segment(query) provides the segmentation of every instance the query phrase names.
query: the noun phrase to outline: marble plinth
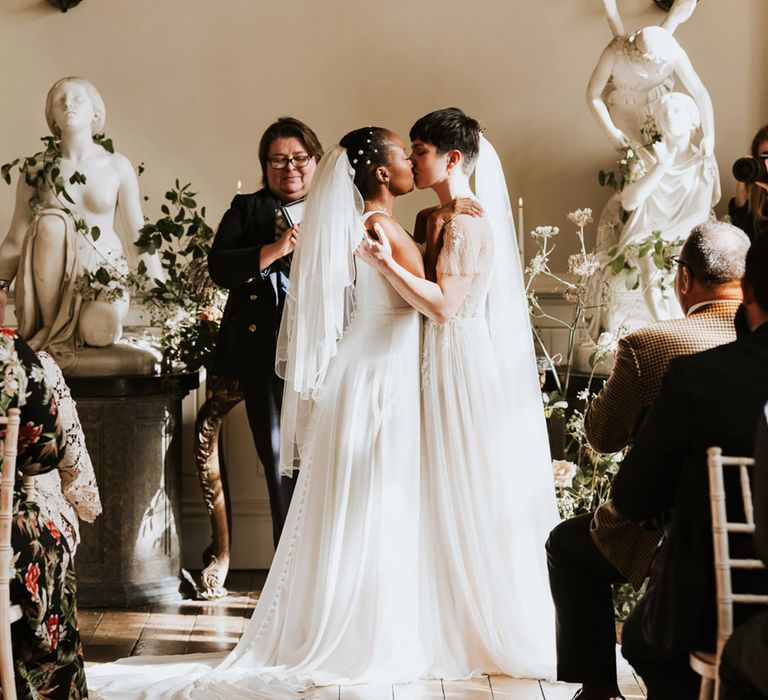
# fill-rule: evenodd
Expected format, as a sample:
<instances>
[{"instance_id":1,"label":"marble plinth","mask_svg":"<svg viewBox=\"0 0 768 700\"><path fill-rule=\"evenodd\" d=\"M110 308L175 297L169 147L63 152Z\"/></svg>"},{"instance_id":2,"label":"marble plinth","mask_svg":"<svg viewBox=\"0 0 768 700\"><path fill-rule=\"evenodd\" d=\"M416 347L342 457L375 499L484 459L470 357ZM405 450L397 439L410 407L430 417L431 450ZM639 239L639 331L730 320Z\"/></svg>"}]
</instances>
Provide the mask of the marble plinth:
<instances>
[{"instance_id":1,"label":"marble plinth","mask_svg":"<svg viewBox=\"0 0 768 700\"><path fill-rule=\"evenodd\" d=\"M131 606L179 598L181 555L181 400L186 393L198 385L197 373L170 377L148 376L68 377L67 381L75 398L101 495L103 513L93 524L81 523L82 540L75 559L78 588L78 604L82 607L113 606Z\"/></svg>"}]
</instances>

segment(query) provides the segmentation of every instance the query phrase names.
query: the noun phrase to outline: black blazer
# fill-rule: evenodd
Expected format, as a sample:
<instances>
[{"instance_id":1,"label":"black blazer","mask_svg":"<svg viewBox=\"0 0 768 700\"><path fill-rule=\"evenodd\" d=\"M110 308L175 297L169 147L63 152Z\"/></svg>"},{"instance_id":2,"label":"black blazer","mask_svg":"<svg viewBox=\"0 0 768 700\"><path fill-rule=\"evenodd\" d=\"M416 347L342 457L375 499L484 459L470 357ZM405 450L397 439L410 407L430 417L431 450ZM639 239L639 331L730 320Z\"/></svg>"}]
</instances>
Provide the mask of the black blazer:
<instances>
[{"instance_id":1,"label":"black blazer","mask_svg":"<svg viewBox=\"0 0 768 700\"><path fill-rule=\"evenodd\" d=\"M612 496L616 510L633 521L667 517L665 538L654 564L645 602L643 624L645 637L660 649L713 649L716 630L715 587L706 449L711 446L721 446L725 455L752 456L757 429L768 395L768 323L755 331L729 344L694 355L672 359L658 395L614 481ZM727 508L731 518L742 510L736 472L726 471ZM734 556L754 556L754 545L750 538L741 536L731 540ZM735 591L741 582L760 580L757 586L767 589L763 572L742 571L734 580Z\"/></svg>"},{"instance_id":2,"label":"black blazer","mask_svg":"<svg viewBox=\"0 0 768 700\"><path fill-rule=\"evenodd\" d=\"M243 380L263 379L274 376L276 340L280 324L287 281L283 272L277 274L280 292L276 295L270 274L277 270L277 266L259 269L260 248L275 241L275 213L281 202L266 188L252 194L236 195L218 227L208 258L209 273L215 283L230 290L221 322L217 344L209 368L212 373Z\"/></svg>"}]
</instances>

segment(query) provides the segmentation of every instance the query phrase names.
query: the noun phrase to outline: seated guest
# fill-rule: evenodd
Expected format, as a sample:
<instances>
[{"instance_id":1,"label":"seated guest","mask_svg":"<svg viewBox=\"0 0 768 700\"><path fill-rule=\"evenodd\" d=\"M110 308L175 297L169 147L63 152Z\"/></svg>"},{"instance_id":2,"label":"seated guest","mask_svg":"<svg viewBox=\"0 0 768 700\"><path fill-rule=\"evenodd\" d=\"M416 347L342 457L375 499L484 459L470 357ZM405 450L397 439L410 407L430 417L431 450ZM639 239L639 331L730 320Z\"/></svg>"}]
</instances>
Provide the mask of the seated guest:
<instances>
[{"instance_id":1,"label":"seated guest","mask_svg":"<svg viewBox=\"0 0 768 700\"><path fill-rule=\"evenodd\" d=\"M620 451L630 443L659 389L667 364L672 358L697 352L735 340L734 317L742 297L741 284L749 241L744 233L728 223L708 222L693 228L679 257L675 285L676 294L686 318L661 322L637 331L620 341L613 372L596 398L591 402L585 417L585 433L593 449L604 453ZM582 514L559 524L552 533L547 544L551 588L556 607L557 625L558 680L583 683L576 696L585 700L604 700L618 696L615 650L616 641L611 584L629 582L638 590L646 577L661 536L660 529L649 529L620 517L609 500L594 513Z\"/></svg>"},{"instance_id":2,"label":"seated guest","mask_svg":"<svg viewBox=\"0 0 768 700\"><path fill-rule=\"evenodd\" d=\"M39 506L26 498L21 488L21 474L39 477L57 468L65 451L66 435L52 390L46 381L45 372L34 352L13 330L0 326L0 412L4 414L10 407L21 409L16 482L13 504L11 543L15 559L15 575L10 584L11 603L21 605L23 615L11 628L17 697L22 698L57 698L73 700L87 697L81 643L78 629L72 556L68 545L52 518L43 515ZM0 323L4 320L8 282L0 279Z\"/></svg>"},{"instance_id":3,"label":"seated guest","mask_svg":"<svg viewBox=\"0 0 768 700\"><path fill-rule=\"evenodd\" d=\"M85 444L85 439L73 398L58 365L48 353L38 352L37 356L45 372L45 379L53 393L61 423L67 437L65 448L57 468L35 478L36 495L34 499L45 519L51 520L67 541L73 558L80 542L79 519L92 523L102 510L98 489L92 463Z\"/></svg>"},{"instance_id":4,"label":"seated guest","mask_svg":"<svg viewBox=\"0 0 768 700\"><path fill-rule=\"evenodd\" d=\"M768 184L756 182L746 183L737 181L735 196L729 201L728 212L732 223L742 229L752 239L757 235L768 231ZM750 157L768 159L768 124L757 132L752 142L750 152Z\"/></svg>"},{"instance_id":5,"label":"seated guest","mask_svg":"<svg viewBox=\"0 0 768 700\"><path fill-rule=\"evenodd\" d=\"M614 481L612 495L617 512L633 521L665 520L664 538L654 561L648 589L624 623L622 635L622 653L646 682L649 700L697 698L701 679L689 667L689 653L694 650L714 651L717 626L714 573L706 449L713 445L721 446L725 454L744 455L753 453L757 426L768 396L768 236L758 236L748 251L742 283L745 310L751 333L731 343L695 355L671 359L660 391ZM737 484L728 490L728 507L737 512L741 507Z\"/></svg>"},{"instance_id":6,"label":"seated guest","mask_svg":"<svg viewBox=\"0 0 768 700\"><path fill-rule=\"evenodd\" d=\"M720 700L757 700L768 697L768 611L757 615L744 624L735 629L724 649L720 667ZM753 486L754 509L756 530L755 543L758 556L768 565L768 404L760 424L755 454L755 468Z\"/></svg>"}]
</instances>

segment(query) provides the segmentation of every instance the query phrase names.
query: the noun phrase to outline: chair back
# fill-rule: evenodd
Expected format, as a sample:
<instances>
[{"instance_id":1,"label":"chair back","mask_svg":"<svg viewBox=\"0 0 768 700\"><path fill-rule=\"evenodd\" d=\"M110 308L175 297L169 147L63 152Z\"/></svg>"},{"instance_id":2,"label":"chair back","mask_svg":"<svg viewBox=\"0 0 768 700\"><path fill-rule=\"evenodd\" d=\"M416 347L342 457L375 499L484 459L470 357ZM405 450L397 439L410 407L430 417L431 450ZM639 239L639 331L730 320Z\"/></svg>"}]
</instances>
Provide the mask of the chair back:
<instances>
[{"instance_id":1,"label":"chair back","mask_svg":"<svg viewBox=\"0 0 768 700\"><path fill-rule=\"evenodd\" d=\"M11 532L13 504L20 412L18 408L10 408L7 416L0 416L0 425L5 425L6 433L3 445L2 474L0 480L0 683L4 700L16 700L14 671L11 634L11 625L17 615L17 611L12 611L10 596L10 579L16 575L12 565Z\"/></svg>"},{"instance_id":2,"label":"chair back","mask_svg":"<svg viewBox=\"0 0 768 700\"><path fill-rule=\"evenodd\" d=\"M716 664L718 669L724 645L733 631L733 607L734 603L768 605L768 595L744 593L734 593L732 585L732 573L734 569L762 569L766 566L758 559L731 558L729 534L738 533L749 535L755 533L754 510L749 471L754 465L753 458L723 456L721 448L712 446L708 451L708 468L712 524L717 604L717 633ZM744 522L730 522L727 516L724 468L736 468L739 472L739 480L744 516ZM719 678L716 677L715 698L719 697Z\"/></svg>"}]
</instances>

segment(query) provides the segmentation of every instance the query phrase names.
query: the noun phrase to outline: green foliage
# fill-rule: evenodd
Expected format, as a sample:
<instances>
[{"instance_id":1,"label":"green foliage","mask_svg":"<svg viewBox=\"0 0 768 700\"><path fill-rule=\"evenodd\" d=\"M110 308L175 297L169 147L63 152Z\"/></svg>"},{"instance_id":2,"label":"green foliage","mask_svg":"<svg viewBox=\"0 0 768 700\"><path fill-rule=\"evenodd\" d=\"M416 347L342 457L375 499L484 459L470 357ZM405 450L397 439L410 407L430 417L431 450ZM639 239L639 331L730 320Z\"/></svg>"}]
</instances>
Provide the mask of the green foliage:
<instances>
[{"instance_id":1,"label":"green foliage","mask_svg":"<svg viewBox=\"0 0 768 700\"><path fill-rule=\"evenodd\" d=\"M638 290L641 283L641 277L639 264L642 259L650 258L655 268L656 272L649 285L656 286L666 298L673 286L674 267L673 259L681 251L684 240L679 238L669 241L664 239L660 230L654 230L644 239L632 244L627 245L620 249L618 245L612 246L607 252L609 257L608 266L614 276L625 273L625 285L628 290Z\"/></svg>"},{"instance_id":2,"label":"green foliage","mask_svg":"<svg viewBox=\"0 0 768 700\"><path fill-rule=\"evenodd\" d=\"M215 233L205 221L205 206L199 209L190 182L182 186L177 178L173 187L166 192L164 198L170 205L163 203L160 208L162 216L154 222L148 222L142 228L136 244L140 252L159 255L166 279L153 281L153 286L146 292L145 303L149 306L153 324L160 328L160 342L163 354L162 371L169 372L179 367L193 372L206 363L213 351L218 333L219 322L226 297L225 292L214 285L207 273L207 256Z\"/></svg>"}]
</instances>

